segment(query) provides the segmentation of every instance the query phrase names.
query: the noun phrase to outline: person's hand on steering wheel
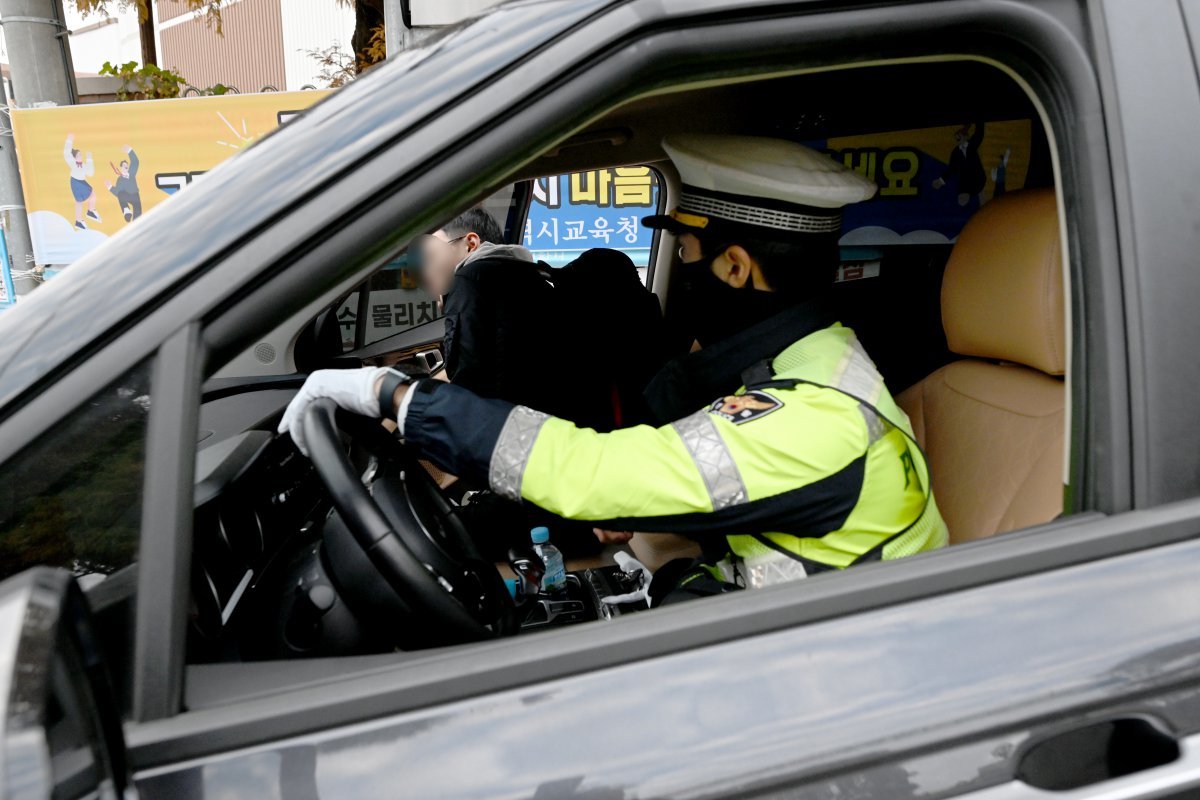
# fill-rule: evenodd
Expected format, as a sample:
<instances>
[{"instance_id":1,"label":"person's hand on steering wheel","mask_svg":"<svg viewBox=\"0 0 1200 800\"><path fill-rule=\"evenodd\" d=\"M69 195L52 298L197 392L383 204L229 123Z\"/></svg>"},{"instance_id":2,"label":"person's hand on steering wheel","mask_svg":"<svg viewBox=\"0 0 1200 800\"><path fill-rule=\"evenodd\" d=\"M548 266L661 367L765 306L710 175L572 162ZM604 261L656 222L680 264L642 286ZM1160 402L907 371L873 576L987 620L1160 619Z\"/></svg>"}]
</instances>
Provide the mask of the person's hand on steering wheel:
<instances>
[{"instance_id":1,"label":"person's hand on steering wheel","mask_svg":"<svg viewBox=\"0 0 1200 800\"><path fill-rule=\"evenodd\" d=\"M331 569L340 572L352 606L393 620L388 633L403 647L471 641L516 633L519 627L512 600L494 564L483 561L464 526L409 446L398 440L377 421L383 416L392 417L411 377L389 367L342 370L322 370L312 373L288 406L277 430L291 435L299 450L309 457L337 513L324 524L321 543ZM364 448L377 462L369 480L356 469L346 448L346 439Z\"/></svg>"},{"instance_id":2,"label":"person's hand on steering wheel","mask_svg":"<svg viewBox=\"0 0 1200 800\"><path fill-rule=\"evenodd\" d=\"M290 433L297 447L303 454L308 455L303 429L301 422L308 407L318 399L327 398L333 401L341 408L360 415L375 418L381 417L378 389L383 375L390 370L381 367L375 368L369 367L360 369L333 369L319 370L310 374L301 389L289 404L278 427L278 433Z\"/></svg>"}]
</instances>

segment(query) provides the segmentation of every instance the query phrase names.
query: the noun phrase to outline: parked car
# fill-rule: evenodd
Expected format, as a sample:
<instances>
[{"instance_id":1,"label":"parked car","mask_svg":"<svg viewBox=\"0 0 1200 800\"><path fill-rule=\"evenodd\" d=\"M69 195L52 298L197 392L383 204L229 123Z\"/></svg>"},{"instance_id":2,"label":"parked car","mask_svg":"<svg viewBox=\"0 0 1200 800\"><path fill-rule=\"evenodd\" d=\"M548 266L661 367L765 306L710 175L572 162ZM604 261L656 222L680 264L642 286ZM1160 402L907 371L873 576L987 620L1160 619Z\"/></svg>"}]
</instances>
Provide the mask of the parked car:
<instances>
[{"instance_id":1,"label":"parked car","mask_svg":"<svg viewBox=\"0 0 1200 800\"><path fill-rule=\"evenodd\" d=\"M1194 48L1200 5L1162 0L817 3L776 0L547 0L507 4L381 66L218 168L0 316L0 576L0 684L4 796L283 797L759 797L1184 798L1200 793L1200 418L1196 411L1200 228L1196 223L1200 97ZM323 415L311 462L274 431L284 407L312 368L408 361L438 367L439 319L375 340L339 319L349 297L369 314L371 291L397 291L387 273L409 241L473 204L500 195L510 241L521 238L536 178L649 164L667 209L681 185L659 142L678 131L770 134L819 146L880 182L882 196L848 216L838 301L919 430L953 542L941 551L655 610L604 614L594 599L623 577L611 569L574 570L572 604L517 614L493 565L474 560L451 503L406 448L379 426ZM663 234L651 244L646 280L669 311L675 245ZM1021 337L1027 360L977 355L955 331ZM953 153L974 149L986 177L982 190L949 169ZM376 523L389 532L386 570L354 536Z\"/></svg>"}]
</instances>

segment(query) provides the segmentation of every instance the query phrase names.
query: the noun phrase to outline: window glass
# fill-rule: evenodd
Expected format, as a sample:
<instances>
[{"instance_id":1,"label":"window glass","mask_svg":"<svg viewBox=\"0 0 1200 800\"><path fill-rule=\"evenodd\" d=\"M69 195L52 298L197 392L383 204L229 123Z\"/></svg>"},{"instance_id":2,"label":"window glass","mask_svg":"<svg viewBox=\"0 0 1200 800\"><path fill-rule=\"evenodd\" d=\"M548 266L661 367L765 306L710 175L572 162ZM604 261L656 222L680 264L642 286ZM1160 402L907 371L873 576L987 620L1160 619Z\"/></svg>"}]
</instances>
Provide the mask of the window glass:
<instances>
[{"instance_id":1,"label":"window glass","mask_svg":"<svg viewBox=\"0 0 1200 800\"><path fill-rule=\"evenodd\" d=\"M533 251L535 257L554 267L562 267L574 260L584 251L593 248L611 248L623 251L632 259L642 278L646 282L654 231L641 225L642 217L659 213L659 178L648 165L608 168L539 178L534 182L532 203L523 229L521 242Z\"/></svg>"},{"instance_id":2,"label":"window glass","mask_svg":"<svg viewBox=\"0 0 1200 800\"><path fill-rule=\"evenodd\" d=\"M1048 176L1033 174L1033 120L1028 118L991 120L975 119L959 124L889 130L805 140L804 144L827 154L880 186L875 198L844 208L842 248L875 248L891 246L950 245L968 221L985 203L1010 191L1046 183ZM867 277L859 271L848 274L843 271L845 281Z\"/></svg>"},{"instance_id":3,"label":"window glass","mask_svg":"<svg viewBox=\"0 0 1200 800\"><path fill-rule=\"evenodd\" d=\"M52 426L42 437L0 467L0 580L39 564L70 569L77 576L106 576L136 561L141 516L146 428L150 405L148 361L128 372Z\"/></svg>"},{"instance_id":4,"label":"window glass","mask_svg":"<svg viewBox=\"0 0 1200 800\"><path fill-rule=\"evenodd\" d=\"M407 255L403 254L370 277L367 286L368 295L365 307L360 305L360 292L353 292L339 307L338 316L344 352L366 345L433 321L441 317L441 310L438 298L430 294L420 285L418 272L408 268Z\"/></svg>"},{"instance_id":5,"label":"window glass","mask_svg":"<svg viewBox=\"0 0 1200 800\"><path fill-rule=\"evenodd\" d=\"M843 323L852 327L894 393L900 392L955 358L948 348L940 314L941 277L954 244L966 223L981 207L1012 190L1049 185L1050 178L1035 147L1034 120L1028 117L986 114L951 124L877 128L869 124L857 130L835 118L825 124L830 130L851 131L843 135L824 135L808 130L803 142L878 184L876 196L843 209L840 262L835 291Z\"/></svg>"},{"instance_id":6,"label":"window glass","mask_svg":"<svg viewBox=\"0 0 1200 800\"><path fill-rule=\"evenodd\" d=\"M407 249L381 270L373 274L367 283L368 296L364 305L359 292L354 292L340 304L337 313L344 353L434 321L441 317L441 305L438 297L427 290L421 279L419 258L411 258ZM514 228L520 215L520 201L515 184L510 184L486 199L480 205L495 218L507 243L515 239Z\"/></svg>"}]
</instances>

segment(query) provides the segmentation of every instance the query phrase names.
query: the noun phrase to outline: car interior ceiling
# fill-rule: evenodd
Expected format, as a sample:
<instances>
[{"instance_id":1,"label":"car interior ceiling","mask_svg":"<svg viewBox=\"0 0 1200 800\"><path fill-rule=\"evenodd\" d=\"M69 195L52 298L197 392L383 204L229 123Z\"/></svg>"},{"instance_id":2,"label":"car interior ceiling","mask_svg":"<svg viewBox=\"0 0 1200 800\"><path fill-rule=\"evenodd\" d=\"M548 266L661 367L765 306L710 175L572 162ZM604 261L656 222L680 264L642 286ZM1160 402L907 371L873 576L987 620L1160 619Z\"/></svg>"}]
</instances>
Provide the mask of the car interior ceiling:
<instances>
[{"instance_id":1,"label":"car interior ceiling","mask_svg":"<svg viewBox=\"0 0 1200 800\"><path fill-rule=\"evenodd\" d=\"M976 61L867 67L706 86L641 97L614 108L545 154L527 163L513 181L625 164L661 164L665 157L660 143L664 136L680 131L758 135L806 141L866 133L961 125L968 122L1019 119L1032 119L1032 142L1025 187L1052 187L1054 183L1049 147L1037 112L1023 90L1000 70ZM843 322L855 329L895 395L951 360L942 326L940 299L942 276L951 248L950 244L885 247L878 278L839 284L836 293ZM211 681L199 681L188 692L194 707L229 701L231 695ZM669 272L674 256L660 247L653 267ZM198 514L196 552L201 554L200 527L212 525ZM336 327L327 325L323 337L333 346ZM237 660L228 649L209 660ZM263 683L270 683L270 669L265 669ZM231 674L222 670L220 681L228 680ZM381 656L368 656L373 665ZM259 685L250 677L248 687Z\"/></svg>"},{"instance_id":2,"label":"car interior ceiling","mask_svg":"<svg viewBox=\"0 0 1200 800\"><path fill-rule=\"evenodd\" d=\"M977 119L1037 118L1032 103L1022 89L1002 71L981 62L959 61L878 66L751 80L648 95L618 106L527 165L514 179L529 178L622 164L649 163L666 158L660 142L669 133L688 132L772 136L802 141L879 131L890 131L960 124ZM1040 180L1051 180L1047 162Z\"/></svg>"},{"instance_id":3,"label":"car interior ceiling","mask_svg":"<svg viewBox=\"0 0 1200 800\"><path fill-rule=\"evenodd\" d=\"M917 63L830 71L706 86L640 97L614 108L524 167L509 179L517 181L626 164L651 164L671 178L675 174L660 145L664 136L681 131L778 137L802 142L881 132L958 125L977 120L1033 119L1026 188L1053 186L1053 172L1047 139L1029 97L1007 74L977 60L951 63ZM854 328L875 360L893 393L898 393L951 359L941 324L939 297L941 277L950 245L907 245L887 248L879 278L837 286L842 321ZM337 325L330 318L317 318L313 335L325 334L319 352L341 353L335 342ZM669 280L674 260L673 248L659 248L653 265L659 281ZM920 343L916 347L887 333L896 329L895 308L906 309L904 327ZM315 367L308 336L298 339L297 366Z\"/></svg>"},{"instance_id":4,"label":"car interior ceiling","mask_svg":"<svg viewBox=\"0 0 1200 800\"><path fill-rule=\"evenodd\" d=\"M978 120L1033 119L1030 162L1025 184L1027 188L1054 186L1048 141L1030 99L1016 82L995 67L974 60L951 63L918 63L822 72L711 86L641 97L612 110L524 168L518 179L626 164L663 163L662 138L675 131L768 136L804 142L869 133L957 125ZM895 395L952 359L942 330L940 299L941 276L950 252L950 245L905 245L886 249L879 278L838 285L836 292L842 321L855 329ZM656 270L670 269L674 254L661 247L656 256ZM898 329L906 330L906 338L892 335Z\"/></svg>"}]
</instances>

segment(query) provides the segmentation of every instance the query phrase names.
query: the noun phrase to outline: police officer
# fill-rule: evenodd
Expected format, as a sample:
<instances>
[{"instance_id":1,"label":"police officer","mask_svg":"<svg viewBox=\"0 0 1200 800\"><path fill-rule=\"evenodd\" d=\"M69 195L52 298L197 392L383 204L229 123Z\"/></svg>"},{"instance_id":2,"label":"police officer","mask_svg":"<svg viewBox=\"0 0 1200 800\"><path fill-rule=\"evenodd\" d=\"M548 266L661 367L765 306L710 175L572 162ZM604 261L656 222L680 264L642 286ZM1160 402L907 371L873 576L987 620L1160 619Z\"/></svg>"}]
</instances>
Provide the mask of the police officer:
<instances>
[{"instance_id":1,"label":"police officer","mask_svg":"<svg viewBox=\"0 0 1200 800\"><path fill-rule=\"evenodd\" d=\"M531 409L477 396L456 386L381 369L319 371L312 374L286 411L279 428L304 448L300 420L309 402L324 396L359 414L395 418L406 441L444 469L485 481L496 494L611 530L670 531L694 536L706 544L704 566L670 582L699 595L735 586L760 587L874 560L896 558L945 545L948 532L933 500L927 464L909 424L852 331L835 321L826 296L837 269L842 206L872 197L876 185L821 154L792 142L754 137L686 135L663 141L684 183L676 210L643 221L677 235L685 280L670 301L669 323L692 334L702 348L668 365L647 390L647 400L667 424L598 433Z\"/></svg>"}]
</instances>

